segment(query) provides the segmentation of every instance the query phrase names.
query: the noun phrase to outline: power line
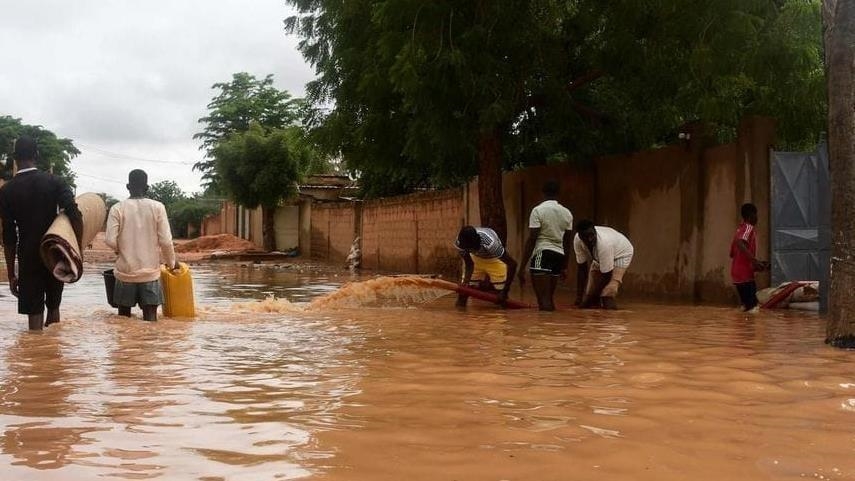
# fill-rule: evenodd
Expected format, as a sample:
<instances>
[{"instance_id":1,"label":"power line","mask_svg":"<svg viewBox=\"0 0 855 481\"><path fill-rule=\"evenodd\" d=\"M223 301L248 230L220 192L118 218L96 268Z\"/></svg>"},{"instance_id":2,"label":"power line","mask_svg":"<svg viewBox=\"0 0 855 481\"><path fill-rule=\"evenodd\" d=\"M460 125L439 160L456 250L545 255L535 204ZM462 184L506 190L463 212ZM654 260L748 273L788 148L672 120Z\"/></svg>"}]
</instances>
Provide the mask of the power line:
<instances>
[{"instance_id":1,"label":"power line","mask_svg":"<svg viewBox=\"0 0 855 481\"><path fill-rule=\"evenodd\" d=\"M90 145L77 142L78 145L86 149L92 150L104 156L117 159L147 162L178 165L193 165L195 162L152 159L140 157L114 152Z\"/></svg>"},{"instance_id":2,"label":"power line","mask_svg":"<svg viewBox=\"0 0 855 481\"><path fill-rule=\"evenodd\" d=\"M124 184L127 182L113 179L110 179L93 175L79 172L73 172L77 175L93 179L107 182L111 182L119 184Z\"/></svg>"}]
</instances>

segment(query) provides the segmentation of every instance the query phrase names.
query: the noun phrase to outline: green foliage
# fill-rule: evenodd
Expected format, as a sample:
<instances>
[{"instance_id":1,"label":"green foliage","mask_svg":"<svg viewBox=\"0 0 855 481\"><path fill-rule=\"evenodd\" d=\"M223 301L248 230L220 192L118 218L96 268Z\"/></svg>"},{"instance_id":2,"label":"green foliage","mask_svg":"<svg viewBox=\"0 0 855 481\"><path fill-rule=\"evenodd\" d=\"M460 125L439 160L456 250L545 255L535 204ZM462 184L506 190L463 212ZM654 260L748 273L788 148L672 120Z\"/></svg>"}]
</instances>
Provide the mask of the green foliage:
<instances>
[{"instance_id":1,"label":"green foliage","mask_svg":"<svg viewBox=\"0 0 855 481\"><path fill-rule=\"evenodd\" d=\"M188 237L188 226L193 225L200 228L202 220L207 216L220 212L221 201L218 199L207 198L202 196L195 196L193 197L186 197L178 200L167 209L174 237L184 238Z\"/></svg>"},{"instance_id":2,"label":"green foliage","mask_svg":"<svg viewBox=\"0 0 855 481\"><path fill-rule=\"evenodd\" d=\"M167 180L150 185L146 196L165 205L173 236L179 238L186 238L188 234L188 225L194 225L199 227L204 217L219 212L221 203L220 199L207 197L199 194L191 196L182 191L175 181Z\"/></svg>"},{"instance_id":3,"label":"green foliage","mask_svg":"<svg viewBox=\"0 0 855 481\"><path fill-rule=\"evenodd\" d=\"M307 87L313 138L329 153L340 154L350 172L360 175L367 196L403 192L422 186L455 186L478 173L479 138L484 131L499 130L506 168L560 161L585 161L599 155L649 148L673 141L684 123L706 121L721 141L731 139L741 118L752 113L777 117L782 147L798 147L814 143L824 124L825 98L820 31L819 0L573 0L495 0L488 2L396 0L288 0L300 13L286 20L286 30L301 37L300 49L319 74Z\"/></svg>"},{"instance_id":4,"label":"green foliage","mask_svg":"<svg viewBox=\"0 0 855 481\"><path fill-rule=\"evenodd\" d=\"M307 171L315 160L316 152L308 143L300 127L291 127L284 129L265 130L261 125L252 123L246 132L234 133L218 143L212 153L216 161L216 170L220 176L223 189L240 204L250 208L261 206L275 208L282 201L297 194L297 183Z\"/></svg>"},{"instance_id":5,"label":"green foliage","mask_svg":"<svg viewBox=\"0 0 855 481\"><path fill-rule=\"evenodd\" d=\"M672 140L676 129L686 122L702 121L710 125L722 141L732 140L739 119L748 114L768 115L779 119L779 147L796 148L814 145L824 125L826 107L821 39L820 2L816 0L718 0L712 3L687 0L612 2L591 2L599 11L603 42L594 61L610 74L592 91L614 119L613 126L625 140L622 150L640 149Z\"/></svg>"},{"instance_id":6,"label":"green foliage","mask_svg":"<svg viewBox=\"0 0 855 481\"><path fill-rule=\"evenodd\" d=\"M146 196L163 204L168 207L186 198L185 194L174 180L165 180L153 184L149 186Z\"/></svg>"},{"instance_id":7,"label":"green foliage","mask_svg":"<svg viewBox=\"0 0 855 481\"><path fill-rule=\"evenodd\" d=\"M309 98L316 106L334 101L335 108L326 114L316 109L317 138L329 151L340 152L350 171L361 174L363 187L370 196L420 187L457 185L476 174L477 137L483 129L508 129L526 100L526 80L547 60L529 46L555 43L538 25L550 22L551 10L539 10L528 1L465 2L400 0L337 2L292 0L292 4L305 15L287 20L287 29L302 36L301 48L305 57L317 67L319 78L307 86Z\"/></svg>"},{"instance_id":8,"label":"green foliage","mask_svg":"<svg viewBox=\"0 0 855 481\"><path fill-rule=\"evenodd\" d=\"M204 130L194 135L194 139L203 141L200 148L206 152L206 158L193 166L194 170L200 171L207 189L213 192L220 191L220 175L217 171L214 151L220 142L233 134L247 131L251 123L255 123L266 129L279 129L294 125L300 120L304 103L301 99L293 99L287 91L281 91L273 86L273 75L268 75L261 80L250 74L242 72L233 74L231 81L213 84L212 88L219 92L208 105L209 114L198 121L204 125Z\"/></svg>"},{"instance_id":9,"label":"green foliage","mask_svg":"<svg viewBox=\"0 0 855 481\"><path fill-rule=\"evenodd\" d=\"M40 157L37 162L37 167L42 170L53 173L64 180L73 188L75 187L75 176L70 167L70 161L80 153L71 140L66 138L59 138L52 132L40 126L24 124L19 119L8 116L0 116L0 161L4 167L4 176L10 176L13 168L13 141L18 137L24 135L34 138L38 145Z\"/></svg>"}]
</instances>

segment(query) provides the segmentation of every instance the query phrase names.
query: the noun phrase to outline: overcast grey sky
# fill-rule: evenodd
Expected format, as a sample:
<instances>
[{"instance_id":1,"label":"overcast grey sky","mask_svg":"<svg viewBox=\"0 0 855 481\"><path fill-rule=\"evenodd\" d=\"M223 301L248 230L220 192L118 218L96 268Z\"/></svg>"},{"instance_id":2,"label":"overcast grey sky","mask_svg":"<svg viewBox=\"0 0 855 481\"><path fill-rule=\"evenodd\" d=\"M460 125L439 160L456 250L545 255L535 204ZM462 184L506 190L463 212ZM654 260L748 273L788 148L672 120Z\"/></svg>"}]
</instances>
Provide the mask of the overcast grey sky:
<instances>
[{"instance_id":1,"label":"overcast grey sky","mask_svg":"<svg viewBox=\"0 0 855 481\"><path fill-rule=\"evenodd\" d=\"M283 0L39 0L0 1L0 114L21 118L25 123L41 125L60 136L73 139L82 154L71 162L77 176L78 192L106 192L120 199L128 197L124 186L128 170L141 167L149 173L150 183L172 178L187 192L199 191L199 176L190 166L203 156L192 136L201 129L196 120L206 114L206 105L215 93L210 87L214 82L228 81L235 72L246 71L260 77L274 73L277 87L303 97L305 83L313 78L313 72L296 49L297 38L285 34L282 21L293 13Z\"/></svg>"}]
</instances>

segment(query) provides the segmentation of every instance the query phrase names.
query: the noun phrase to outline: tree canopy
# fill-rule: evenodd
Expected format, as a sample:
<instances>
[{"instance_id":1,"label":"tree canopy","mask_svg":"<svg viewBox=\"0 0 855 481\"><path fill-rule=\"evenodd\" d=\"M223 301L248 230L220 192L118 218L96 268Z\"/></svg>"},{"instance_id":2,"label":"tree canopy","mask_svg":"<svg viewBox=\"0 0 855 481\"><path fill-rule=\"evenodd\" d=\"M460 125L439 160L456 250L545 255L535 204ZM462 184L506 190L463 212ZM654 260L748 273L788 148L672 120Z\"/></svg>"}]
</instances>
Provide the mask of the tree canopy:
<instances>
[{"instance_id":1,"label":"tree canopy","mask_svg":"<svg viewBox=\"0 0 855 481\"><path fill-rule=\"evenodd\" d=\"M260 81L248 73L233 74L232 82L214 84L220 92L209 105L209 115L199 120L206 128L194 137L203 141L202 148L206 150L206 159L193 167L203 172L203 178L207 184L207 191L227 194L238 203L249 208L262 207L264 212L263 219L264 245L267 250L276 249L273 226L275 209L279 203L297 194L297 182L310 173L326 172L332 168L329 156L321 155L312 140L308 137L302 124L305 112L303 99L292 99L289 93L275 89L271 74Z\"/></svg>"},{"instance_id":2,"label":"tree canopy","mask_svg":"<svg viewBox=\"0 0 855 481\"><path fill-rule=\"evenodd\" d=\"M185 194L175 181L169 180L164 180L150 185L147 193L147 197L160 202L166 206L174 204L178 201L187 198Z\"/></svg>"},{"instance_id":3,"label":"tree canopy","mask_svg":"<svg viewBox=\"0 0 855 481\"><path fill-rule=\"evenodd\" d=\"M311 164L313 153L302 140L302 131L296 127L266 131L259 124L252 124L246 132L235 133L218 143L213 153L216 160L216 169L221 177L222 186L239 204L251 208L262 206L275 208L282 201L297 194L297 182L302 178L306 165Z\"/></svg>"},{"instance_id":4,"label":"tree canopy","mask_svg":"<svg viewBox=\"0 0 855 481\"><path fill-rule=\"evenodd\" d=\"M452 186L480 174L482 208L501 203L500 170L557 161L587 161L594 156L648 148L672 141L684 123L705 121L722 141L733 137L740 118L751 113L777 117L782 145L797 146L814 142L822 127L825 108L818 0L725 0L701 3L691 0L500 0L471 2L400 0L288 0L300 13L286 20L286 30L301 36L301 53L317 69L318 78L307 86L315 137L329 152L340 152L349 170L360 175L368 196L404 192L419 186ZM482 222L504 222L502 214L482 211Z\"/></svg>"},{"instance_id":5,"label":"tree canopy","mask_svg":"<svg viewBox=\"0 0 855 481\"><path fill-rule=\"evenodd\" d=\"M220 209L221 199L209 198L202 195L188 195L181 189L175 181L165 180L150 185L147 193L147 197L160 202L165 206L169 220L172 233L175 237L188 237L188 225L200 226L202 221L206 216L217 213Z\"/></svg>"},{"instance_id":6,"label":"tree canopy","mask_svg":"<svg viewBox=\"0 0 855 481\"><path fill-rule=\"evenodd\" d=\"M280 90L273 86L273 75L268 75L261 80L246 72L234 73L230 82L215 83L211 88L220 91L207 106L209 113L198 121L205 126L203 131L194 135L194 139L201 140L201 148L206 154L205 159L195 164L193 169L202 172L202 177L207 189L217 192L220 187L219 183L220 177L216 169L213 152L219 142L232 134L247 131L252 121L267 129L278 129L297 124L301 117L302 99L293 99L288 92Z\"/></svg>"},{"instance_id":7,"label":"tree canopy","mask_svg":"<svg viewBox=\"0 0 855 481\"><path fill-rule=\"evenodd\" d=\"M297 195L298 183L311 168L316 159L317 153L307 142L302 128L293 126L283 129L265 130L260 124L252 123L247 131L232 134L217 144L213 151L213 156L216 160L216 170L220 177L223 189L238 203L249 208L263 207L263 243L266 250L275 250L274 212L281 202Z\"/></svg>"},{"instance_id":8,"label":"tree canopy","mask_svg":"<svg viewBox=\"0 0 855 481\"><path fill-rule=\"evenodd\" d=\"M13 169L13 141L20 136L25 135L35 138L39 151L38 168L52 173L63 179L73 188L75 187L75 175L70 168L70 161L80 153L70 139L57 137L54 133L37 125L24 124L20 119L9 116L0 116L0 158L4 171L3 176L10 176Z\"/></svg>"}]
</instances>

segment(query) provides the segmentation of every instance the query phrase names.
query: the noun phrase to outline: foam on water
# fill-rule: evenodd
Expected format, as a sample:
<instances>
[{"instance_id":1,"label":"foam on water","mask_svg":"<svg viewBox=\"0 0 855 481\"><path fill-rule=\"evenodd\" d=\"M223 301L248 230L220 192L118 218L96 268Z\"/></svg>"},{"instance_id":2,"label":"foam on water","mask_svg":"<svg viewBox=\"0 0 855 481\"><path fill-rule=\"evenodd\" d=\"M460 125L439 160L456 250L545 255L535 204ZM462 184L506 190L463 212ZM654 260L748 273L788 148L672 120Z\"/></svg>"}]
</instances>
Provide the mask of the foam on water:
<instances>
[{"instance_id":1,"label":"foam on water","mask_svg":"<svg viewBox=\"0 0 855 481\"><path fill-rule=\"evenodd\" d=\"M316 312L328 310L367 307L410 307L433 301L443 296L450 294L455 284L444 280L412 276L386 276L363 281L347 283L335 291L317 298L308 303L295 303L283 298L273 296L260 300L233 303L224 308L213 306L201 306L198 310L202 317L206 317L229 313L289 313Z\"/></svg>"},{"instance_id":2,"label":"foam on water","mask_svg":"<svg viewBox=\"0 0 855 481\"><path fill-rule=\"evenodd\" d=\"M313 300L307 308L313 311L344 308L371 307L406 307L421 304L435 300L450 293L449 287L453 288L454 284L444 280L412 276L382 277L359 282L353 282L346 284L336 291Z\"/></svg>"}]
</instances>

